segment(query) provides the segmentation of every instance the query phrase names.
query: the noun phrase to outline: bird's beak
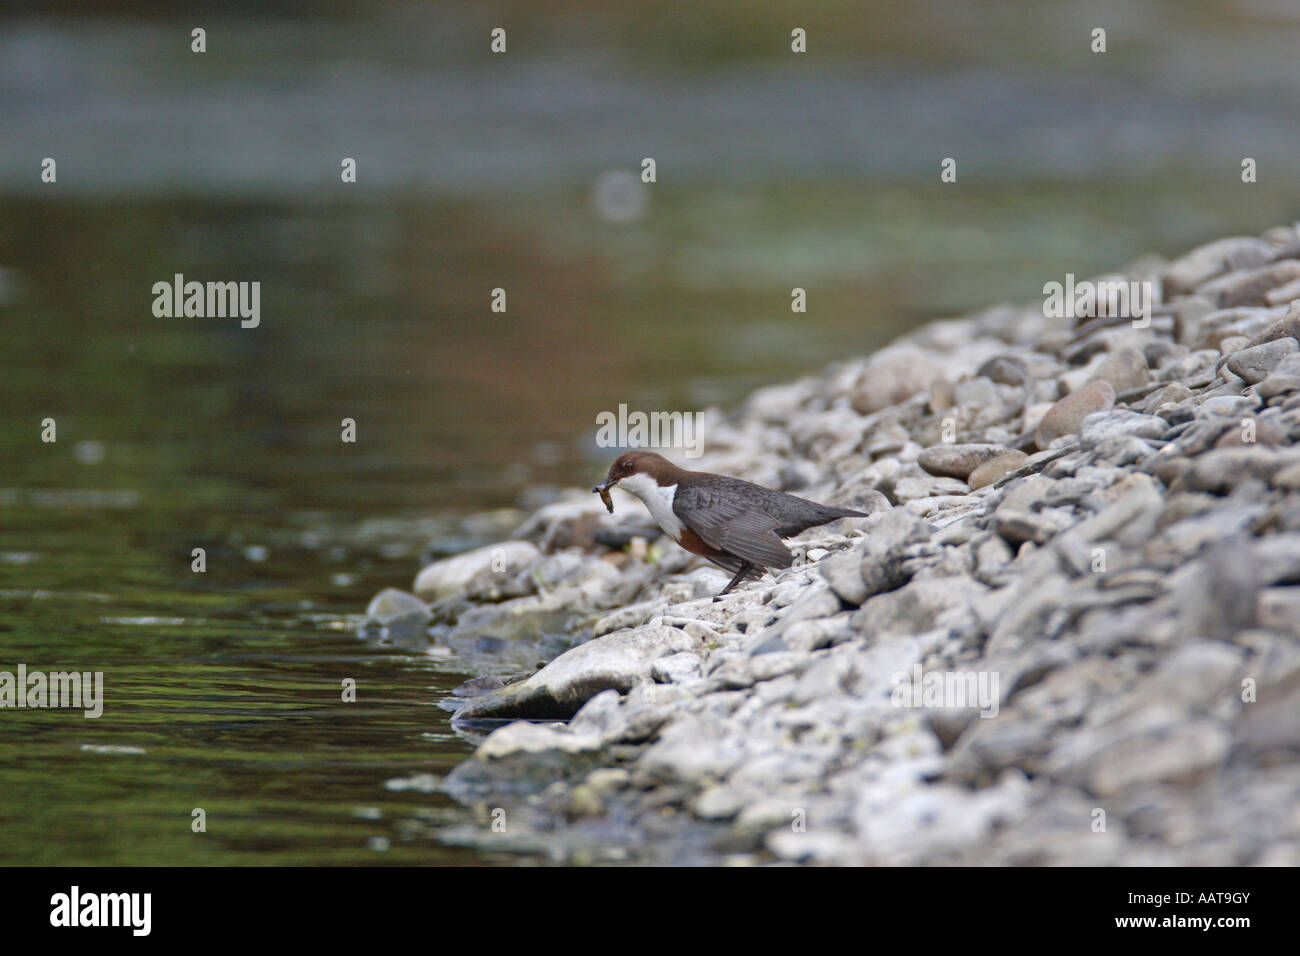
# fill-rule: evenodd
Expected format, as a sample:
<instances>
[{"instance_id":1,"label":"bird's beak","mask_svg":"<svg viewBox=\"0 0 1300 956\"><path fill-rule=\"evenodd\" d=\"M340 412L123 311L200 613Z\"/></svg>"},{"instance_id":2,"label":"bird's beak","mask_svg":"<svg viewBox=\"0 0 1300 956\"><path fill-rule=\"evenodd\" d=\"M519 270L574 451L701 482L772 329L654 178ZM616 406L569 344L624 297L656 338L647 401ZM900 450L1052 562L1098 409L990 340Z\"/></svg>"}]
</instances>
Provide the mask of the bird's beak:
<instances>
[{"instance_id":1,"label":"bird's beak","mask_svg":"<svg viewBox=\"0 0 1300 956\"><path fill-rule=\"evenodd\" d=\"M607 491L617 483L617 481L606 478L604 481L596 485L592 489L592 493L602 493Z\"/></svg>"}]
</instances>

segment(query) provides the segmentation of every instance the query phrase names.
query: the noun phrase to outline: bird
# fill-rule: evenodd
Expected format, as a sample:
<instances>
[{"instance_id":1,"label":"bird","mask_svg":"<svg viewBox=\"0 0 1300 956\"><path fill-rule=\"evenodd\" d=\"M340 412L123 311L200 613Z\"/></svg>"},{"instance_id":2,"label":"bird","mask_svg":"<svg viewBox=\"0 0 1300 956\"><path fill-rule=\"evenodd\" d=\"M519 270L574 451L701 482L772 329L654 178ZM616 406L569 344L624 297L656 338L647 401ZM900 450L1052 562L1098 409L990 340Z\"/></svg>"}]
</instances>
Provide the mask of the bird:
<instances>
[{"instance_id":1,"label":"bird","mask_svg":"<svg viewBox=\"0 0 1300 956\"><path fill-rule=\"evenodd\" d=\"M781 540L844 517L867 517L867 513L823 505L730 476L683 469L657 453L639 450L622 453L612 464L604 481L593 487L612 512L608 491L617 486L640 499L663 531L686 550L703 557L734 575L715 599L720 599L744 580L759 578L766 569L791 567L794 556Z\"/></svg>"}]
</instances>

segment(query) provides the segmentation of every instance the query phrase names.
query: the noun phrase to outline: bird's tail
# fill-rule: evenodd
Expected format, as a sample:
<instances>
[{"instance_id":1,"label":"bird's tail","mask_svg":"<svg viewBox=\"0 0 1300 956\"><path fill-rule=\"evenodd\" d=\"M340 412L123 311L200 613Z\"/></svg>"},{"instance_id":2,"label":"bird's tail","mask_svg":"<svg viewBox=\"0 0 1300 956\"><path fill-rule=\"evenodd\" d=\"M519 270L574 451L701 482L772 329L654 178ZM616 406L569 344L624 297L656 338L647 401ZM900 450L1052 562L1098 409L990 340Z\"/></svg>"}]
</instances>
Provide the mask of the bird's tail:
<instances>
[{"instance_id":1,"label":"bird's tail","mask_svg":"<svg viewBox=\"0 0 1300 956\"><path fill-rule=\"evenodd\" d=\"M823 506L824 511L828 516L827 521L847 517L869 517L867 513L849 509L843 509L827 506Z\"/></svg>"}]
</instances>

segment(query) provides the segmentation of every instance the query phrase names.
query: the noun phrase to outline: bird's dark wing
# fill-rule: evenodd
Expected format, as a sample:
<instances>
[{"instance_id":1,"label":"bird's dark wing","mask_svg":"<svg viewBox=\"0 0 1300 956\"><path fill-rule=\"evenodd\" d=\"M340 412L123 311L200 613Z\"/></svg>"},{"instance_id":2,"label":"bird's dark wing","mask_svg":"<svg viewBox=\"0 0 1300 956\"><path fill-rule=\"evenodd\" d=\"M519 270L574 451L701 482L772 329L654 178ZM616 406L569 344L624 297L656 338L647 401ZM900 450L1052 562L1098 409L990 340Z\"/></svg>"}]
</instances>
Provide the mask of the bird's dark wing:
<instances>
[{"instance_id":1,"label":"bird's dark wing","mask_svg":"<svg viewBox=\"0 0 1300 956\"><path fill-rule=\"evenodd\" d=\"M793 555L785 546L775 531L780 521L760 508L754 507L753 498L747 494L736 494L722 480L711 482L698 482L685 486L679 485L674 497L673 510L678 517L710 546L764 567L788 568L793 562ZM741 486L749 485L736 479L725 479Z\"/></svg>"}]
</instances>

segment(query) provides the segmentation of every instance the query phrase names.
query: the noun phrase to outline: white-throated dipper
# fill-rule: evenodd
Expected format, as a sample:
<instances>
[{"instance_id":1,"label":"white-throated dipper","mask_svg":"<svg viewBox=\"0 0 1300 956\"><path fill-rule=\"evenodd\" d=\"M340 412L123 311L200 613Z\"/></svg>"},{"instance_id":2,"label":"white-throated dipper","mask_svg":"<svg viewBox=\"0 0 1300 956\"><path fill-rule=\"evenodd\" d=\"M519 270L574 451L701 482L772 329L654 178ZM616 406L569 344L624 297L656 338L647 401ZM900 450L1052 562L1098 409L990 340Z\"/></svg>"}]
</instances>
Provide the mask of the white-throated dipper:
<instances>
[{"instance_id":1,"label":"white-throated dipper","mask_svg":"<svg viewBox=\"0 0 1300 956\"><path fill-rule=\"evenodd\" d=\"M866 513L827 506L732 477L682 469L655 452L629 451L616 458L605 480L593 488L609 505L608 489L617 486L641 499L658 525L684 549L701 556L735 575L717 597L725 595L746 578L758 578L766 568L789 568L794 556L781 540L842 517L867 517Z\"/></svg>"}]
</instances>

